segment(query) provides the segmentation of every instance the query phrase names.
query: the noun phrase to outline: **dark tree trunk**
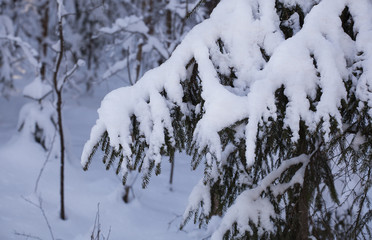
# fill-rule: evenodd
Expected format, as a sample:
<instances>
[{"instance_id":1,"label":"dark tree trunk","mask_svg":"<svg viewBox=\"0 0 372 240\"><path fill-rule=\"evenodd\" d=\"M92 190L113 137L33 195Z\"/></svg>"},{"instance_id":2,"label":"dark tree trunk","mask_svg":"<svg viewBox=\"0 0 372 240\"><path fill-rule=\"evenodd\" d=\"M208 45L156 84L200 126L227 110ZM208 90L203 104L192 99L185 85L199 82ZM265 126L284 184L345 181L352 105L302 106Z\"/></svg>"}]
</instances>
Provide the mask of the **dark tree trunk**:
<instances>
[{"instance_id":1,"label":"dark tree trunk","mask_svg":"<svg viewBox=\"0 0 372 240\"><path fill-rule=\"evenodd\" d=\"M296 239L301 240L308 240L309 234L309 196L311 189L309 178L309 173L311 174L312 163L310 162L307 167L304 176L304 181L301 189L299 198L295 208L298 212L298 224L299 228L297 230L297 235ZM300 138L298 142L298 150L297 155L304 154L309 154L308 149L308 142L306 139L306 129L304 121L300 121L300 128L299 132Z\"/></svg>"},{"instance_id":2,"label":"dark tree trunk","mask_svg":"<svg viewBox=\"0 0 372 240\"><path fill-rule=\"evenodd\" d=\"M313 190L311 179L311 176L313 169L314 164L311 158L309 163L305 170L304 179L302 186L297 185L293 189L289 191L289 200L290 202L286 211L288 212L286 219L287 222L285 227L281 238L285 239L308 240L309 234L309 199ZM305 124L301 120L299 133L300 137L297 144L294 154L298 156L302 154L309 154L309 144L306 138L306 129Z\"/></svg>"},{"instance_id":3,"label":"dark tree trunk","mask_svg":"<svg viewBox=\"0 0 372 240\"><path fill-rule=\"evenodd\" d=\"M170 189L172 190L173 179L174 171L174 164L175 166L174 159L175 161L174 156L171 160L171 165L170 178L169 183L171 187Z\"/></svg>"},{"instance_id":4,"label":"dark tree trunk","mask_svg":"<svg viewBox=\"0 0 372 240\"><path fill-rule=\"evenodd\" d=\"M56 106L57 114L58 119L57 120L58 127L60 138L60 195L60 202L61 208L60 213L60 217L62 220L66 220L65 210L64 203L64 160L65 154L64 156L65 149L64 140L64 136L62 120L62 86L63 85L59 86L58 78L58 74L63 56L64 46L63 30L62 25L62 20L60 19L58 26L59 35L60 43L60 51L58 55L57 60L56 67L53 75L53 79L54 89L56 93L57 97L57 102Z\"/></svg>"},{"instance_id":5,"label":"dark tree trunk","mask_svg":"<svg viewBox=\"0 0 372 240\"><path fill-rule=\"evenodd\" d=\"M44 16L41 18L42 32L42 36L39 40L40 45L41 43L42 49L41 63L40 74L41 80L45 81L46 70L46 66L45 59L47 55L47 53L48 43L45 41L48 37L48 33L49 13L49 1L48 1L41 7L41 11L45 11L44 12L40 14Z\"/></svg>"},{"instance_id":6,"label":"dark tree trunk","mask_svg":"<svg viewBox=\"0 0 372 240\"><path fill-rule=\"evenodd\" d=\"M60 138L60 151L61 153L60 164L60 206L61 204L60 218L64 220L66 219L65 213L64 200L64 157L65 149L64 140L64 136L62 120L62 94L60 90L57 94L57 106L58 122L58 126Z\"/></svg>"}]
</instances>

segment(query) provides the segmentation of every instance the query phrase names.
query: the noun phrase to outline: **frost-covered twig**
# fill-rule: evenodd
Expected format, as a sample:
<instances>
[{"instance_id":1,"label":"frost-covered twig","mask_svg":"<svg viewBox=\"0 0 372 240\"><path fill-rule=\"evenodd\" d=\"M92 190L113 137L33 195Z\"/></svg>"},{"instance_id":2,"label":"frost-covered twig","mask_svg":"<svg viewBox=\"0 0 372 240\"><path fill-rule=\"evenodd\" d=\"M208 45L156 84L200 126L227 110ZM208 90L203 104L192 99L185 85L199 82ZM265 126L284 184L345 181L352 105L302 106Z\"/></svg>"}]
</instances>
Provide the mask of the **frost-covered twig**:
<instances>
[{"instance_id":1,"label":"frost-covered twig","mask_svg":"<svg viewBox=\"0 0 372 240\"><path fill-rule=\"evenodd\" d=\"M58 89L62 90L63 86L66 82L78 68L84 65L85 63L84 61L79 59L70 70L65 73L61 78L62 79L58 81L59 83Z\"/></svg>"},{"instance_id":2,"label":"frost-covered twig","mask_svg":"<svg viewBox=\"0 0 372 240\"><path fill-rule=\"evenodd\" d=\"M103 79L106 79L116 74L120 71L126 68L127 68L128 72L128 77L130 81L131 85L133 85L133 82L130 73L130 66L129 62L133 60L134 58L135 57L130 54L129 55L129 50L126 59L121 60L117 62L113 65L108 68L109 69L105 71L103 75Z\"/></svg>"},{"instance_id":3,"label":"frost-covered twig","mask_svg":"<svg viewBox=\"0 0 372 240\"><path fill-rule=\"evenodd\" d=\"M132 15L127 17L117 19L111 28L109 27L104 27L98 30L103 33L112 35L121 32L126 32L133 33L144 34L149 30L143 20L143 18L135 16L136 15Z\"/></svg>"},{"instance_id":4,"label":"frost-covered twig","mask_svg":"<svg viewBox=\"0 0 372 240\"><path fill-rule=\"evenodd\" d=\"M21 38L10 35L0 35L0 39L6 40L14 42L20 46L25 54L27 59L33 66L37 68L39 66L39 62L37 61L35 57L38 55L36 50L30 46L27 42L23 41Z\"/></svg>"}]
</instances>

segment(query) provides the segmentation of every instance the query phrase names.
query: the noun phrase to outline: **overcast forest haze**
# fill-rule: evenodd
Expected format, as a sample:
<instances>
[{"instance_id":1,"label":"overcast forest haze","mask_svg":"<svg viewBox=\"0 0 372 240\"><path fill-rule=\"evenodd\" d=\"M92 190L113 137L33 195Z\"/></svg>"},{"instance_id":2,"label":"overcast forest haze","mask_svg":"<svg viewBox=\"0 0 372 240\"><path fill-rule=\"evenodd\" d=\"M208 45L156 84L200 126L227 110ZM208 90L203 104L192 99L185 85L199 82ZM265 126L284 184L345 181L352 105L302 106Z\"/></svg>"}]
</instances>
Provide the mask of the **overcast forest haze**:
<instances>
[{"instance_id":1,"label":"overcast forest haze","mask_svg":"<svg viewBox=\"0 0 372 240\"><path fill-rule=\"evenodd\" d=\"M245 239L302 240L368 240L372 238L372 0L27 0L0 0L0 240L43 240L209 240Z\"/></svg>"}]
</instances>

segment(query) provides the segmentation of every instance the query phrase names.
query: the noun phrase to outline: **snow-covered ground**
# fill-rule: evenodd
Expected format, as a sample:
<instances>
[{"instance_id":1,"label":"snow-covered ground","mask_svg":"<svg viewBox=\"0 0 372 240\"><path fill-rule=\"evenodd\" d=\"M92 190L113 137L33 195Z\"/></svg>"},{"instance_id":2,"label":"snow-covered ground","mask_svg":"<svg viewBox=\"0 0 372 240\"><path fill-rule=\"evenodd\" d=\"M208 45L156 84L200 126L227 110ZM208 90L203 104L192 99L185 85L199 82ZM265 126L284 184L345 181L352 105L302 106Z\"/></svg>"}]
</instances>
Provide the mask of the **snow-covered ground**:
<instances>
[{"instance_id":1,"label":"snow-covered ground","mask_svg":"<svg viewBox=\"0 0 372 240\"><path fill-rule=\"evenodd\" d=\"M141 174L137 179L134 186L135 199L127 205L123 202L122 197L124 190L120 178L116 176L112 170L106 171L98 156L93 162L89 170L84 172L80 164L80 156L82 148L97 117L97 110L104 91L100 94L76 98L68 96L63 110L67 143L67 163L65 169L65 202L68 221L59 220L59 159L50 158L43 172L36 193L35 186L38 175L47 157L47 153L30 139L19 134L16 129L19 110L27 100L20 96L6 100L0 97L0 193L0 239L89 239L92 232L99 203L99 220L102 234L112 240L121 239L201 239L209 235L208 230L200 230L190 222L183 231L178 230L181 219L186 206L189 193L202 175L202 167L196 171L191 171L189 157L181 153L176 157L173 191L170 191L169 180L170 163L163 161L161 176L153 176L147 189L141 189ZM37 207L41 204L45 214Z\"/></svg>"}]
</instances>

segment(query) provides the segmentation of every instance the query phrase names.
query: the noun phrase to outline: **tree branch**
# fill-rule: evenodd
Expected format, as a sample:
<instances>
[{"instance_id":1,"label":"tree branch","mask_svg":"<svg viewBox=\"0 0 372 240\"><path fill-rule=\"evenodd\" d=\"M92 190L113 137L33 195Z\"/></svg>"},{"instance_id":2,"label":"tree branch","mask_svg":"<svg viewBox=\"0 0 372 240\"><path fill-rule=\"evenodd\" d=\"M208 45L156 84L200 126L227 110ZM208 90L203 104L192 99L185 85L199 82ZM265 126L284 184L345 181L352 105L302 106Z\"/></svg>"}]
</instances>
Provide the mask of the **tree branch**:
<instances>
[{"instance_id":1,"label":"tree branch","mask_svg":"<svg viewBox=\"0 0 372 240\"><path fill-rule=\"evenodd\" d=\"M42 174L48 161L49 161L50 156L52 152L53 147L55 142L56 132L58 131L55 131L52 141L51 147L43 164L42 168L41 168L36 181L34 190L35 194L37 191L39 182Z\"/></svg>"},{"instance_id":2,"label":"tree branch","mask_svg":"<svg viewBox=\"0 0 372 240\"><path fill-rule=\"evenodd\" d=\"M29 203L35 207L37 207L41 212L46 223L51 236L52 240L55 240L51 226L48 220L44 210L42 206L42 201L41 197L38 198L39 202L39 204L37 204L26 198L22 196L22 197L25 201Z\"/></svg>"}]
</instances>

